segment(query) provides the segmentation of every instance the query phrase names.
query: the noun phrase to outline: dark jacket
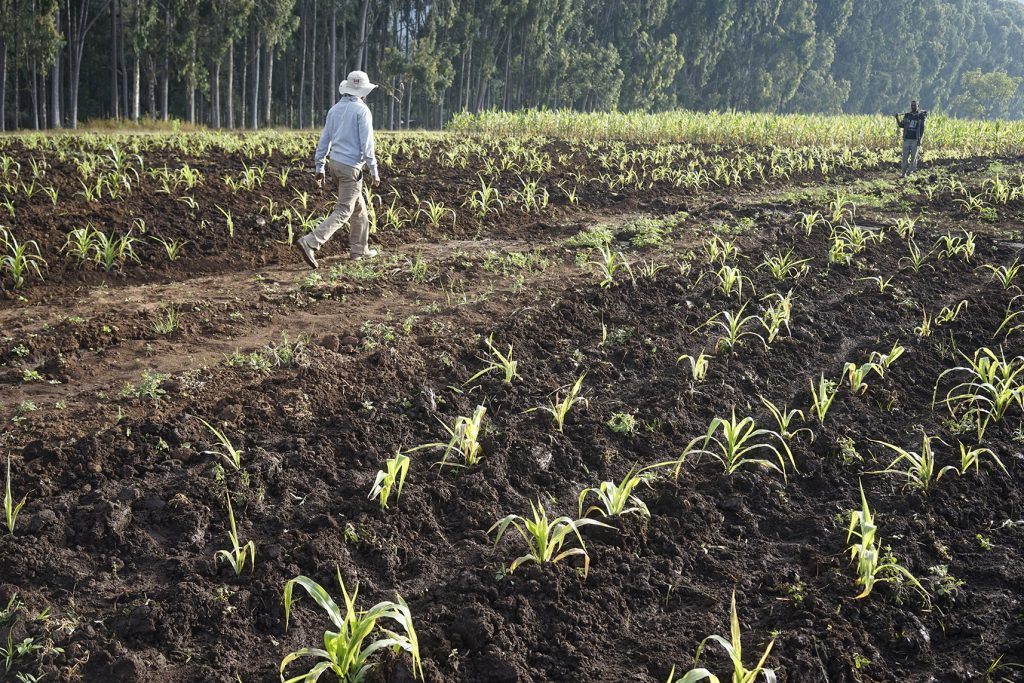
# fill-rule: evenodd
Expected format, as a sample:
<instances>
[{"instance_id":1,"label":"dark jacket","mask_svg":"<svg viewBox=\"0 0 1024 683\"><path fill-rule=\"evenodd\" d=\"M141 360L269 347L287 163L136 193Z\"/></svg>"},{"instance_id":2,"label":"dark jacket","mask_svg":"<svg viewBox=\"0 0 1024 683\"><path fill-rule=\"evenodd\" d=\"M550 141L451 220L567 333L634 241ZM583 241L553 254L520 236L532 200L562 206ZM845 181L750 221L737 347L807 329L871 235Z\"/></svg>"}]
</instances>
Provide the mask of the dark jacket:
<instances>
[{"instance_id":1,"label":"dark jacket","mask_svg":"<svg viewBox=\"0 0 1024 683\"><path fill-rule=\"evenodd\" d=\"M904 113L902 116L896 115L897 126L903 129L903 139L920 141L923 137L927 112L919 111L915 113L911 112Z\"/></svg>"}]
</instances>

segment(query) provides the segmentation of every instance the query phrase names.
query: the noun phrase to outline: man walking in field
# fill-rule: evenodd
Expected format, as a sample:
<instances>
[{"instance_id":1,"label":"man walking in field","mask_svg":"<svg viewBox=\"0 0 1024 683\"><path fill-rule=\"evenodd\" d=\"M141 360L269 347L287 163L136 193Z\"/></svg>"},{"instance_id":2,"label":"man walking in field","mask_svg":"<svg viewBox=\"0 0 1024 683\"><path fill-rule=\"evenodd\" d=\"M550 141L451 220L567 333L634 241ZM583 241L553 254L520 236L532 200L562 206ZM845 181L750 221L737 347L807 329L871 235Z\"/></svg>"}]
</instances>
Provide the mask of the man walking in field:
<instances>
[{"instance_id":1,"label":"man walking in field","mask_svg":"<svg viewBox=\"0 0 1024 683\"><path fill-rule=\"evenodd\" d=\"M369 82L367 74L361 71L352 71L339 87L341 98L328 112L325 126L314 154L317 184L322 186L325 181L325 166L329 166L332 174L338 180L338 199L334 211L310 233L296 241L301 253L311 268L318 268L315 252L346 222L350 225L349 248L352 259L377 256L378 252L368 247L369 225L363 189L363 175L369 171L373 188L379 184L379 176L375 154L372 114L363 99L377 86Z\"/></svg>"},{"instance_id":2,"label":"man walking in field","mask_svg":"<svg viewBox=\"0 0 1024 683\"><path fill-rule=\"evenodd\" d=\"M927 111L919 111L917 100L912 100L910 112L902 114L894 114L897 126L903 130L903 145L901 159L902 176L905 178L917 171L920 143L923 137Z\"/></svg>"}]
</instances>

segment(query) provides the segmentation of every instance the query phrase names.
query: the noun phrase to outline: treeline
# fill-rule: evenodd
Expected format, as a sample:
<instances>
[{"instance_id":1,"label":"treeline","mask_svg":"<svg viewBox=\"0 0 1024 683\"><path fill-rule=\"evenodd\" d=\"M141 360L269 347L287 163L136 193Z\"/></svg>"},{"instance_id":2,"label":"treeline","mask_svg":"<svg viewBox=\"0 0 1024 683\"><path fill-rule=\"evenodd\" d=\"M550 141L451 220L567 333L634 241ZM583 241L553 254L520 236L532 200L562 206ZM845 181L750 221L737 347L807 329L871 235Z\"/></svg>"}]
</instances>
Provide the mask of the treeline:
<instances>
[{"instance_id":1,"label":"treeline","mask_svg":"<svg viewBox=\"0 0 1024 683\"><path fill-rule=\"evenodd\" d=\"M87 118L176 119L217 127L318 126L336 97L337 84L351 69L363 69L382 86L369 100L380 127L437 127L458 111L570 108L587 111L671 109L870 113L903 109L914 96L927 108L961 116L1020 118L1024 109L1024 3L1013 0L491 0L0 0L0 124L6 129L72 126Z\"/></svg>"}]
</instances>

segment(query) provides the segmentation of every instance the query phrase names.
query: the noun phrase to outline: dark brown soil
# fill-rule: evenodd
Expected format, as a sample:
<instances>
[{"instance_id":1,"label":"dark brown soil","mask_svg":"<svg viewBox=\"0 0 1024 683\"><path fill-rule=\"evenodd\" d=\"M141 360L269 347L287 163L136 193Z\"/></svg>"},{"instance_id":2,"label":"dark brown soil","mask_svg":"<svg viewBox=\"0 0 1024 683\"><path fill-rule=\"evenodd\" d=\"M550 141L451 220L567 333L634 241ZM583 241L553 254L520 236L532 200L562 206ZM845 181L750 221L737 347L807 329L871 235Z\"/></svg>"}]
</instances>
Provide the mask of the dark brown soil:
<instances>
[{"instance_id":1,"label":"dark brown soil","mask_svg":"<svg viewBox=\"0 0 1024 683\"><path fill-rule=\"evenodd\" d=\"M328 618L305 598L284 630L283 582L302 573L339 596L334 571L359 588L363 608L401 593L413 612L429 682L662 681L691 667L696 646L710 633L728 636L730 594L736 593L748 666L775 640L768 662L782 682L982 681L993 662L1024 664L1024 462L1019 404L983 436L1009 473L983 462L979 473L942 476L924 495L893 475L872 474L892 458L874 439L918 450L921 429L934 437L939 466L958 463L957 442L976 444L932 398L937 378L983 346L1023 354L1022 333L994 335L1018 289L1003 290L980 264L1012 264L1020 246L1008 239L1024 215L1022 201L1002 208L995 224L977 221L941 193L929 201L918 186L894 187L891 169L873 169L686 193L664 184L615 194L588 185L576 207L563 200L541 216L513 209L481 221L460 205L477 180L474 168L437 170L443 143L426 159L397 152L388 173L403 202L412 191L458 209L458 220L439 234L421 221L376 237L391 258L365 279L349 270L313 283L277 227L219 185L200 185L194 215L148 184L121 203L16 201L18 237L39 240L49 264L46 276L2 302L3 451L11 453L14 495L29 497L13 535L0 537L0 609L15 595L25 606L0 631L48 648L14 662L9 672L44 673L49 681L276 681L283 655L321 642ZM592 563L586 577L579 559L507 571L524 549L512 534L496 545L486 531L497 519L541 501L550 513L576 515L579 491L622 476L632 467L673 459L717 417L752 416L760 427L776 427L759 397L804 410L808 429L791 443L798 473L746 468L730 476L706 455L636 491L652 515L611 521L616 530L583 530ZM829 236L822 227L808 237L795 226L798 211L825 210L829 197L795 201L787 193L823 188L856 192L865 179L883 188L878 206L858 208L860 224L888 226L905 213L923 211L915 240L927 248L949 230L980 233L973 260L932 258L918 274L906 266L906 244L891 230L846 267L828 263ZM756 340L715 353L718 330L705 321L741 303L719 292L701 244L712 233L737 242L747 283L747 314L760 312L769 294L793 291L792 329L766 349ZM604 288L578 266L563 239L598 221L624 227L641 214L668 215L685 209L691 216L661 247L638 250L619 240L637 275ZM151 233L191 240L183 260L169 264L154 244L116 275L75 267L57 252L64 232L87 221L119 226L143 216ZM463 470L432 466L441 453L417 450L401 500L387 512L367 497L378 469L395 451L443 439L446 423L486 405L482 464ZM930 607L906 587L885 584L858 600L846 535L850 511L858 508L862 482L885 545L933 593ZM810 382L897 343L907 352L861 396L843 384L823 425L810 415ZM224 491L231 493L241 539L257 544L256 567L237 577L213 555L228 546ZM537 408L585 372L585 403L573 408L561 434ZM791 249L813 262L806 278L778 283L756 267L765 255ZM465 386L481 367L488 334L502 350L511 344L521 377L507 386L495 372ZM224 357L283 343L301 341L282 365L260 369L229 366ZM547 142L544 152L573 156L544 179L551 188L572 170L599 175L595 152ZM195 417L215 422L244 450L242 471L218 465L211 436ZM243 155L212 150L184 160L210 178L240 171ZM924 338L914 333L923 316L967 300L961 315ZM927 171L980 180L987 160L934 163ZM373 680L409 681L408 657L386 655ZM713 352L707 381L695 385L679 355ZM50 175L64 196L74 194L75 166L53 160ZM156 398L129 396L146 371L163 373ZM487 254L527 254L537 249L532 267L496 266ZM169 303L182 315L178 329L166 336L153 330ZM613 413L634 414L638 430L623 436L606 426ZM412 281L407 263L419 254L430 264L425 282ZM216 204L236 213L236 236L228 243ZM712 645L707 664L726 680L728 660ZM643 259L668 265L652 279L638 274ZM300 157L274 153L271 168L300 165ZM1000 667L990 680L1019 680L1020 670ZM866 277L893 277L885 294ZM13 147L23 164L40 152ZM284 202L293 190L265 188Z\"/></svg>"}]
</instances>

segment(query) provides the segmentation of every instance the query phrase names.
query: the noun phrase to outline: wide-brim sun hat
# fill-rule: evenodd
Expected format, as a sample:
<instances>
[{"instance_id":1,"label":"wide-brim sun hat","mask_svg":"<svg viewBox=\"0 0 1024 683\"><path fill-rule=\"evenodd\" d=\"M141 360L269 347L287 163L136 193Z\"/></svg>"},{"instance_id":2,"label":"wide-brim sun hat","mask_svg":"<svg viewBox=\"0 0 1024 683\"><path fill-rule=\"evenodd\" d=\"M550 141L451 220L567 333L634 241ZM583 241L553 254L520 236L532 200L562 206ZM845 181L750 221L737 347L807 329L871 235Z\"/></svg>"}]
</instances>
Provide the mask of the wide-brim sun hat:
<instances>
[{"instance_id":1,"label":"wide-brim sun hat","mask_svg":"<svg viewBox=\"0 0 1024 683\"><path fill-rule=\"evenodd\" d=\"M362 71L352 71L348 76L339 86L339 93L342 95L348 94L358 97L364 97L378 86L370 82L366 73Z\"/></svg>"}]
</instances>

